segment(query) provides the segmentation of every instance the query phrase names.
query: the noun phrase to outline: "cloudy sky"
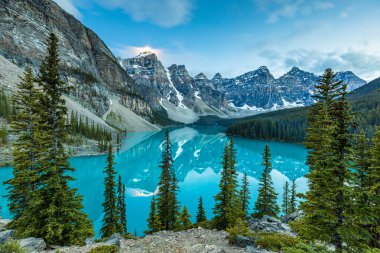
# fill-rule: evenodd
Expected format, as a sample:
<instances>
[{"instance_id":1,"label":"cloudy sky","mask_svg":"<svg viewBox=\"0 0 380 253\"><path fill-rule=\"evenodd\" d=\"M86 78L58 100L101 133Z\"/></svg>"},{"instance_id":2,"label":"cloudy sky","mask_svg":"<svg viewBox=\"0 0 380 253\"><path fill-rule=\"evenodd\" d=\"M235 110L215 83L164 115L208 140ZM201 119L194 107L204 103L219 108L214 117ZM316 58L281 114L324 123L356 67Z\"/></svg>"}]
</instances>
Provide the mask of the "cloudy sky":
<instances>
[{"instance_id":1,"label":"cloudy sky","mask_svg":"<svg viewBox=\"0 0 380 253\"><path fill-rule=\"evenodd\" d=\"M370 80L380 76L380 1L376 0L213 0L54 0L61 6L97 33L117 56L128 57L136 56L140 51L149 50L157 53L166 67L172 64L184 64L192 75L202 72L211 77L218 71L225 77L232 77L257 68L265 64L277 78L293 66L297 66L303 70L320 73L329 66L337 71L351 70L364 79Z\"/></svg>"}]
</instances>

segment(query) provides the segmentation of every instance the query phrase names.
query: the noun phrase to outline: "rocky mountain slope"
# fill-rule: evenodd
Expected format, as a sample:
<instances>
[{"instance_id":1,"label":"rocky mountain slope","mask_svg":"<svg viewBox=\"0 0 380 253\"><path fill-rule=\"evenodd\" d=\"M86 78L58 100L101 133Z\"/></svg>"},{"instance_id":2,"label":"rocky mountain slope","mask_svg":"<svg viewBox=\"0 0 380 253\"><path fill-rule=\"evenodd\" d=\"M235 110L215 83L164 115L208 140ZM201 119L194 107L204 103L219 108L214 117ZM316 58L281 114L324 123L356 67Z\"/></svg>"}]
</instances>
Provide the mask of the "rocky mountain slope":
<instances>
[{"instance_id":1,"label":"rocky mountain slope","mask_svg":"<svg viewBox=\"0 0 380 253\"><path fill-rule=\"evenodd\" d=\"M21 68L28 66L37 69L46 52L46 42L50 32L55 32L59 39L59 45L62 76L73 88L68 96L72 101L72 109L78 111L76 107L84 107L94 115L102 119L110 125L131 131L159 129L149 122L155 123L155 117L151 107L134 88L135 83L118 63L115 57L101 39L91 30L86 27L51 0L24 0L20 1L4 0L0 2L0 55ZM139 122L138 126L129 124L129 119L120 116L128 114ZM9 88L15 87L16 83L8 84ZM8 73L2 73L3 78Z\"/></svg>"},{"instance_id":2,"label":"rocky mountain slope","mask_svg":"<svg viewBox=\"0 0 380 253\"><path fill-rule=\"evenodd\" d=\"M200 118L199 116L211 115L226 116L228 111L227 101L223 92L214 89L211 82L202 73L193 78L189 74L184 65L172 65L166 69L154 53L147 52L143 52L134 58L124 59L118 58L121 65L135 81L137 90L152 107L158 111L163 111L173 120L185 123L192 123Z\"/></svg>"},{"instance_id":3,"label":"rocky mountain slope","mask_svg":"<svg viewBox=\"0 0 380 253\"><path fill-rule=\"evenodd\" d=\"M191 123L195 121L201 116L212 115L222 117L239 117L251 114L282 109L309 105L313 103L312 94L313 88L318 81L319 76L294 67L288 72L277 79L272 75L267 67L263 66L253 71L248 72L235 78L223 78L219 72L210 80L202 72L194 77L190 76L184 65L171 65L167 70L154 53L144 52L135 57L126 59L118 58L120 64L138 84L136 88L155 109L165 111L171 119L186 123ZM348 89L352 90L367 83L351 72L337 72L337 79L348 83Z\"/></svg>"}]
</instances>

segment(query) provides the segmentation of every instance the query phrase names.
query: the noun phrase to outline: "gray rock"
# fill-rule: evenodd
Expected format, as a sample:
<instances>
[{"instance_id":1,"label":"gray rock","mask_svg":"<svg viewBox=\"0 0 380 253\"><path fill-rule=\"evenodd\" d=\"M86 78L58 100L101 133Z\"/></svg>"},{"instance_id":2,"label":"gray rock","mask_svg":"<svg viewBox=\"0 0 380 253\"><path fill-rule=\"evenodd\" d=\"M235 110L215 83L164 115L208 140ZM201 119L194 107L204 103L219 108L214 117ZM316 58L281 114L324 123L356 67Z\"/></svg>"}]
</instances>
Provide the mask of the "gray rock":
<instances>
[{"instance_id":1,"label":"gray rock","mask_svg":"<svg viewBox=\"0 0 380 253\"><path fill-rule=\"evenodd\" d=\"M112 236L108 238L104 243L106 245L113 245L120 246L121 244L121 240L122 242L123 238L119 233L114 233L116 234L110 235Z\"/></svg>"},{"instance_id":2,"label":"gray rock","mask_svg":"<svg viewBox=\"0 0 380 253\"><path fill-rule=\"evenodd\" d=\"M236 239L236 243L235 244L239 247L246 248L244 247L250 246L254 246L255 244L255 242L253 238L245 236L237 235Z\"/></svg>"},{"instance_id":3,"label":"gray rock","mask_svg":"<svg viewBox=\"0 0 380 253\"><path fill-rule=\"evenodd\" d=\"M268 215L264 215L260 220L260 222L271 222L280 223L282 222L278 219L274 217Z\"/></svg>"},{"instance_id":4,"label":"gray rock","mask_svg":"<svg viewBox=\"0 0 380 253\"><path fill-rule=\"evenodd\" d=\"M265 215L267 216L263 216L260 220L255 219L251 219L249 222L249 229L253 231L260 231L275 232L284 233L293 236L296 234L292 233L291 229L288 224L284 223L283 223L279 220L273 217L269 216Z\"/></svg>"},{"instance_id":5,"label":"gray rock","mask_svg":"<svg viewBox=\"0 0 380 253\"><path fill-rule=\"evenodd\" d=\"M88 238L85 240L85 244L86 246L90 246L94 244L95 244L95 242L93 238Z\"/></svg>"},{"instance_id":6,"label":"gray rock","mask_svg":"<svg viewBox=\"0 0 380 253\"><path fill-rule=\"evenodd\" d=\"M13 220L7 219L0 219L0 232L6 230L5 226Z\"/></svg>"},{"instance_id":7,"label":"gray rock","mask_svg":"<svg viewBox=\"0 0 380 253\"><path fill-rule=\"evenodd\" d=\"M281 217L281 222L285 223L289 223L291 221L299 220L302 216L302 211L298 211L293 213L292 213L288 215Z\"/></svg>"},{"instance_id":8,"label":"gray rock","mask_svg":"<svg viewBox=\"0 0 380 253\"><path fill-rule=\"evenodd\" d=\"M39 252L45 249L46 248L46 244L44 240L42 238L38 238L30 237L29 238L21 239L19 243L21 248L25 250L29 253Z\"/></svg>"},{"instance_id":9,"label":"gray rock","mask_svg":"<svg viewBox=\"0 0 380 253\"><path fill-rule=\"evenodd\" d=\"M11 239L14 233L14 230L7 230L0 232L0 244L2 244L8 240Z\"/></svg>"}]
</instances>

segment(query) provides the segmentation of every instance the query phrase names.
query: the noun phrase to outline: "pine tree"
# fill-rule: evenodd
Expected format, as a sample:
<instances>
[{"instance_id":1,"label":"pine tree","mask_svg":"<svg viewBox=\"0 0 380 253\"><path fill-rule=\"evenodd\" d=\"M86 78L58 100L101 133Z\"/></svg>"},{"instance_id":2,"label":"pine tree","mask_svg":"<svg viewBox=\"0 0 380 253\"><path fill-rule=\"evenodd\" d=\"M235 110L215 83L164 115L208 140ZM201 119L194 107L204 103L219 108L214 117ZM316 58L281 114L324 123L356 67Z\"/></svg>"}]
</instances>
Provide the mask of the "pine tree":
<instances>
[{"instance_id":1,"label":"pine tree","mask_svg":"<svg viewBox=\"0 0 380 253\"><path fill-rule=\"evenodd\" d=\"M199 199L198 205L198 209L196 219L196 223L204 222L208 220L207 219L203 205L203 201L201 196Z\"/></svg>"},{"instance_id":2,"label":"pine tree","mask_svg":"<svg viewBox=\"0 0 380 253\"><path fill-rule=\"evenodd\" d=\"M373 144L370 151L371 158L370 161L370 166L367 175L367 186L365 189L369 198L369 201L371 209L371 214L372 222L369 228L369 231L371 235L371 239L369 245L375 248L380 248L380 128L378 128L375 135L372 140Z\"/></svg>"},{"instance_id":3,"label":"pine tree","mask_svg":"<svg viewBox=\"0 0 380 253\"><path fill-rule=\"evenodd\" d=\"M8 190L9 210L13 217L13 220L9 227L15 229L17 234L19 229L25 226L20 218L27 216L25 212L28 204L32 197L32 193L36 188L36 180L38 177L38 164L39 150L36 136L39 124L38 117L38 108L37 103L39 92L34 85L34 77L31 69L29 67L25 72L24 76L18 85L17 90L12 99L16 101L17 109L16 120L12 122L12 130L17 137L16 141L13 143L14 149L13 178L5 182L8 186Z\"/></svg>"},{"instance_id":4,"label":"pine tree","mask_svg":"<svg viewBox=\"0 0 380 253\"><path fill-rule=\"evenodd\" d=\"M297 203L296 196L297 196L295 180L294 181L293 179L290 193L289 206L289 214L296 212L298 210L297 207Z\"/></svg>"},{"instance_id":5,"label":"pine tree","mask_svg":"<svg viewBox=\"0 0 380 253\"><path fill-rule=\"evenodd\" d=\"M277 202L277 194L273 186L272 177L271 179L270 173L272 166L270 160L271 158L269 146L267 144L264 149L263 156L263 161L262 165L264 165L264 169L261 178L260 178L258 199L255 204L255 212L253 213L253 217L260 218L265 215L275 216L280 212Z\"/></svg>"},{"instance_id":6,"label":"pine tree","mask_svg":"<svg viewBox=\"0 0 380 253\"><path fill-rule=\"evenodd\" d=\"M119 217L119 233L124 236L128 234L127 229L127 221L126 212L125 193L125 186L122 182L121 180L121 176L119 174L118 183L117 206Z\"/></svg>"},{"instance_id":7,"label":"pine tree","mask_svg":"<svg viewBox=\"0 0 380 253\"><path fill-rule=\"evenodd\" d=\"M0 130L0 136L1 142L0 144L4 145L4 146L8 144L8 140L9 136L8 130L6 125L4 121L2 124L1 132Z\"/></svg>"},{"instance_id":8,"label":"pine tree","mask_svg":"<svg viewBox=\"0 0 380 253\"><path fill-rule=\"evenodd\" d=\"M305 194L306 201L302 202L302 208L304 212L303 225L300 232L303 236L309 239L325 241L334 245L336 252L343 252L343 242L347 243L349 248L353 246L353 242L360 236L360 232L350 224L348 215L352 206L350 198L350 191L349 180L351 176L349 160L351 155L350 148L351 135L349 133L349 128L351 124L351 115L346 98L346 85L341 81L336 81L334 72L330 69L327 69L321 78L314 93L314 97L317 102L309 112L306 142L306 146L309 150L309 155L307 160L310 171L307 176L309 180L309 191Z\"/></svg>"},{"instance_id":9,"label":"pine tree","mask_svg":"<svg viewBox=\"0 0 380 253\"><path fill-rule=\"evenodd\" d=\"M250 197L249 184L247 176L247 174L245 171L242 181L242 185L239 196L240 196L241 200L241 208L244 214L244 217L248 217L249 211L249 203Z\"/></svg>"},{"instance_id":10,"label":"pine tree","mask_svg":"<svg viewBox=\"0 0 380 253\"><path fill-rule=\"evenodd\" d=\"M213 221L217 229L224 229L228 228L233 227L237 219L243 216L240 200L238 196L237 185L236 157L236 152L234 148L234 143L232 137L229 142L225 145L222 163L222 167L221 178L219 184L220 192L214 197L215 201L215 205L213 209L214 215Z\"/></svg>"},{"instance_id":11,"label":"pine tree","mask_svg":"<svg viewBox=\"0 0 380 253\"><path fill-rule=\"evenodd\" d=\"M49 244L67 245L78 244L82 244L85 238L92 237L93 233L92 225L86 214L83 213L82 196L77 193L77 189L70 188L69 183L73 178L68 174L74 170L70 166L63 145L63 141L66 135L65 122L67 111L65 106L65 102L62 97L68 90L67 86L60 78L59 70L58 47L58 38L53 34L51 34L48 43L48 53L41 65L37 81L43 94L39 98L38 102L39 118L39 126L36 134L41 155L38 157L39 171L36 190L34 191L25 211L26 215L22 215L19 221L25 226L17 228L19 235L43 238Z\"/></svg>"},{"instance_id":12,"label":"pine tree","mask_svg":"<svg viewBox=\"0 0 380 253\"><path fill-rule=\"evenodd\" d=\"M358 245L364 247L370 244L371 238L371 231L372 225L376 220L376 215L372 211L370 200L369 189L368 173L370 169L371 163L371 156L369 149L365 132L362 130L356 137L354 141L353 156L353 167L354 171L352 181L351 179L352 190L351 197L353 200L353 204L354 208L350 218L351 218L352 223L359 227L361 231L362 238L358 238Z\"/></svg>"},{"instance_id":13,"label":"pine tree","mask_svg":"<svg viewBox=\"0 0 380 253\"><path fill-rule=\"evenodd\" d=\"M171 143L168 130L166 130L165 134L164 149L162 153L162 161L160 166L162 170L159 183L158 204L158 216L160 220L161 229L165 230L169 230L173 229L177 218L178 212L178 203L176 195L178 190L177 180L175 174L173 166L173 162L171 150Z\"/></svg>"},{"instance_id":14,"label":"pine tree","mask_svg":"<svg viewBox=\"0 0 380 253\"><path fill-rule=\"evenodd\" d=\"M290 210L290 197L291 199L289 185L288 181L286 181L283 190L283 194L282 209L282 213L283 211L284 215L287 215L291 213Z\"/></svg>"},{"instance_id":15,"label":"pine tree","mask_svg":"<svg viewBox=\"0 0 380 253\"><path fill-rule=\"evenodd\" d=\"M190 219L191 217L186 206L184 206L181 212L178 217L177 221L176 222L176 227L175 225L176 230L185 230L191 228L192 224Z\"/></svg>"},{"instance_id":16,"label":"pine tree","mask_svg":"<svg viewBox=\"0 0 380 253\"><path fill-rule=\"evenodd\" d=\"M102 205L104 214L103 219L103 225L101 229L102 238L107 238L115 233L119 232L119 213L117 207L117 202L116 187L115 178L116 172L114 168L114 157L111 143L109 145L107 159L107 166L104 171L106 175L104 179L105 190L104 191L104 201Z\"/></svg>"},{"instance_id":17,"label":"pine tree","mask_svg":"<svg viewBox=\"0 0 380 253\"><path fill-rule=\"evenodd\" d=\"M158 216L157 207L157 202L155 198L153 196L150 207L150 211L149 216L147 220L148 226L148 230L144 232L147 234L149 234L154 233L160 231L160 226L161 228L160 221Z\"/></svg>"}]
</instances>

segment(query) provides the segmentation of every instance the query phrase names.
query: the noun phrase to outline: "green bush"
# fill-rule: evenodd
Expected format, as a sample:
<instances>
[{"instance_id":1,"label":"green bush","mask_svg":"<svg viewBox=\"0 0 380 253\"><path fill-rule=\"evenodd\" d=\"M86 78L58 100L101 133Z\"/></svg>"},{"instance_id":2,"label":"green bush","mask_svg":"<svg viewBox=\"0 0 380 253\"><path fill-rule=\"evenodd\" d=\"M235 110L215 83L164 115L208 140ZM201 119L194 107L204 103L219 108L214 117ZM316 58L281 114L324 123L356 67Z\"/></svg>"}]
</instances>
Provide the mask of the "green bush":
<instances>
[{"instance_id":1,"label":"green bush","mask_svg":"<svg viewBox=\"0 0 380 253\"><path fill-rule=\"evenodd\" d=\"M309 244L302 242L300 242L296 244L296 245L288 247L283 247L282 249L283 253L330 253L332 252L319 245Z\"/></svg>"},{"instance_id":2,"label":"green bush","mask_svg":"<svg viewBox=\"0 0 380 253\"><path fill-rule=\"evenodd\" d=\"M380 249L376 248L371 249L365 250L365 253L380 253Z\"/></svg>"},{"instance_id":3,"label":"green bush","mask_svg":"<svg viewBox=\"0 0 380 253\"><path fill-rule=\"evenodd\" d=\"M118 248L117 246L111 245L113 246L101 245L103 246L99 246L95 248L93 248L87 253L117 253L119 249Z\"/></svg>"},{"instance_id":4,"label":"green bush","mask_svg":"<svg viewBox=\"0 0 380 253\"><path fill-rule=\"evenodd\" d=\"M251 237L254 235L249 229L246 223L240 219L238 219L233 227L229 228L227 228L227 232L229 233L229 242L232 244L236 243L236 239L238 235L244 236Z\"/></svg>"},{"instance_id":5,"label":"green bush","mask_svg":"<svg viewBox=\"0 0 380 253\"><path fill-rule=\"evenodd\" d=\"M0 245L0 252L3 253L26 253L26 251L22 249L21 248L18 242L14 240L9 240L4 243L5 244Z\"/></svg>"},{"instance_id":6,"label":"green bush","mask_svg":"<svg viewBox=\"0 0 380 253\"><path fill-rule=\"evenodd\" d=\"M298 238L287 235L276 233L265 232L255 233L256 243L256 244L262 248L273 251L280 251L284 248L286 247L290 247L298 244L301 242Z\"/></svg>"}]
</instances>

